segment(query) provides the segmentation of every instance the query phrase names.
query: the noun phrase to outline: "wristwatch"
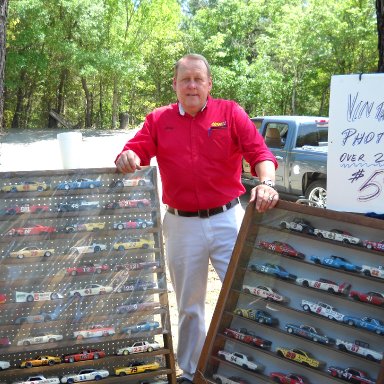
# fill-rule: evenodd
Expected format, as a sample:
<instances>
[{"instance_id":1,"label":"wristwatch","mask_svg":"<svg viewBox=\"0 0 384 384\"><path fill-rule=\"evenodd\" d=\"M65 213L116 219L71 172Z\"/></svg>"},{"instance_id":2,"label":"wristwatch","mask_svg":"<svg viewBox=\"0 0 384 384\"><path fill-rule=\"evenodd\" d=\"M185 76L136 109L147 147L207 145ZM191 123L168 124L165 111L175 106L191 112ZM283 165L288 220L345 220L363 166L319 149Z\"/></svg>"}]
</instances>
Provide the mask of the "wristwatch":
<instances>
[{"instance_id":1,"label":"wristwatch","mask_svg":"<svg viewBox=\"0 0 384 384\"><path fill-rule=\"evenodd\" d=\"M275 184L272 180L268 179L263 181L262 180L261 184L266 185L274 189L275 189Z\"/></svg>"}]
</instances>

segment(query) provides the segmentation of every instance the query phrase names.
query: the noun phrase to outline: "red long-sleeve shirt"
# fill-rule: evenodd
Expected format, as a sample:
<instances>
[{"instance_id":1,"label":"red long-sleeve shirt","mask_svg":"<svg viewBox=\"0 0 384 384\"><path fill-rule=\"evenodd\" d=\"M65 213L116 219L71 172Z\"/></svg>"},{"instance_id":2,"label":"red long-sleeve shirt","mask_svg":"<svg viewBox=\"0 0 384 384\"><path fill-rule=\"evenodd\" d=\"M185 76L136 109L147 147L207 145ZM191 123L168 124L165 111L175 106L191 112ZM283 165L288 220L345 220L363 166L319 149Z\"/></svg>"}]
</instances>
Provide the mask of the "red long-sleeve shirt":
<instances>
[{"instance_id":1,"label":"red long-sleeve shirt","mask_svg":"<svg viewBox=\"0 0 384 384\"><path fill-rule=\"evenodd\" d=\"M150 159L156 155L162 181L163 195L163 202L176 209L188 211L193 211L221 206L244 193L245 189L241 182L242 160L243 156L251 166L253 173L255 164L261 161L270 160L277 166L276 160L265 144L263 139L245 112L239 105L232 101L216 99L209 97L206 106L194 117L187 114L181 114L177 103L162 107L155 110L146 117L143 127L135 136L126 143L123 150L133 150L139 157L143 166L150 164Z\"/></svg>"}]
</instances>

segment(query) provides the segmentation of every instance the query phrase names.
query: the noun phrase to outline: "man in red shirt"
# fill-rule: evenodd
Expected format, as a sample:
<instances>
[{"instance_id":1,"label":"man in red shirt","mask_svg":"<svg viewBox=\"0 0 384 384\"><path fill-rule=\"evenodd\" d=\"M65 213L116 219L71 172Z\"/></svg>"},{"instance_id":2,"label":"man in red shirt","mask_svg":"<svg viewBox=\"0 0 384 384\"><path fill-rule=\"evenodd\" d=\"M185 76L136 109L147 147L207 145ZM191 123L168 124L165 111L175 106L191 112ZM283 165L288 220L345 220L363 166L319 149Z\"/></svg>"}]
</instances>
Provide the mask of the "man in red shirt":
<instances>
[{"instance_id":1,"label":"man in red shirt","mask_svg":"<svg viewBox=\"0 0 384 384\"><path fill-rule=\"evenodd\" d=\"M274 207L279 197L274 187L276 160L265 144L263 139L243 109L233 101L211 98L212 80L209 64L203 56L191 53L180 59L175 66L173 86L178 99L177 103L156 109L146 117L143 127L124 147L116 161L117 169L123 173L131 173L150 163L150 159L156 156L162 181L163 201L168 206L163 223L166 254L171 279L175 290L179 316L179 334L177 356L179 366L183 371L183 377L178 381L187 383L192 381L206 334L204 312L209 259L223 281L241 223L244 211L239 203L239 197L246 191L241 182L242 156L251 164L253 174L258 176L261 183L252 189L250 202L254 202L258 211L263 212Z\"/></svg>"}]
</instances>

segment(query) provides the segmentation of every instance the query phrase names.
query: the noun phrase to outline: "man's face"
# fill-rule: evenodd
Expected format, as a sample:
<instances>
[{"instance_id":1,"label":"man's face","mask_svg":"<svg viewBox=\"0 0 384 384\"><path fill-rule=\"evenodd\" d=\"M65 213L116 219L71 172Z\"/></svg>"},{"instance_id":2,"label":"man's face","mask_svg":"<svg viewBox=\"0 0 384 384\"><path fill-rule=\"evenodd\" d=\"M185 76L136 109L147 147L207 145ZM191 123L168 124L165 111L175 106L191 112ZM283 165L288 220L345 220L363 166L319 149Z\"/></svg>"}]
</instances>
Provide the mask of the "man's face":
<instances>
[{"instance_id":1,"label":"man's face","mask_svg":"<svg viewBox=\"0 0 384 384\"><path fill-rule=\"evenodd\" d=\"M186 112L191 115L194 116L202 109L205 104L212 87L212 79L208 76L207 67L203 61L194 59L184 59L180 64L176 76L173 80L173 89L175 90L178 100Z\"/></svg>"}]
</instances>

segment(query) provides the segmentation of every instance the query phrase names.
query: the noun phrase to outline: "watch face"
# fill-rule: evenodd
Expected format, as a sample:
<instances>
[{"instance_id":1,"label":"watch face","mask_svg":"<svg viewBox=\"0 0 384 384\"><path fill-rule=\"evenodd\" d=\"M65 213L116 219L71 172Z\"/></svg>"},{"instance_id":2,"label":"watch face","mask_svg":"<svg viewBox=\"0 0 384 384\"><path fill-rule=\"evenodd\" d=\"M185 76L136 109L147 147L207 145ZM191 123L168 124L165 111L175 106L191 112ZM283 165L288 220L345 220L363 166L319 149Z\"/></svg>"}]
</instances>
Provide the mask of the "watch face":
<instances>
[{"instance_id":1,"label":"watch face","mask_svg":"<svg viewBox=\"0 0 384 384\"><path fill-rule=\"evenodd\" d=\"M270 187L274 187L274 183L270 180L266 180L261 183Z\"/></svg>"}]
</instances>

